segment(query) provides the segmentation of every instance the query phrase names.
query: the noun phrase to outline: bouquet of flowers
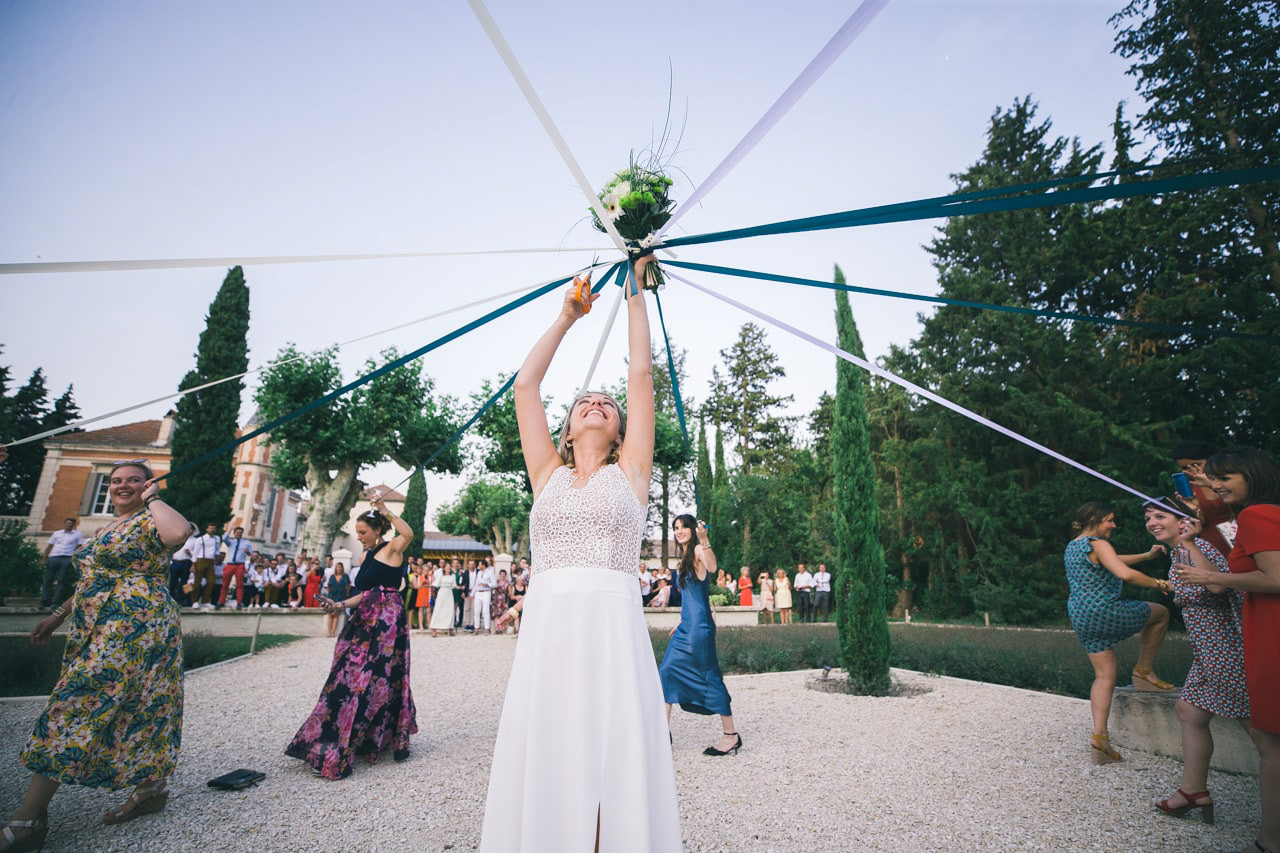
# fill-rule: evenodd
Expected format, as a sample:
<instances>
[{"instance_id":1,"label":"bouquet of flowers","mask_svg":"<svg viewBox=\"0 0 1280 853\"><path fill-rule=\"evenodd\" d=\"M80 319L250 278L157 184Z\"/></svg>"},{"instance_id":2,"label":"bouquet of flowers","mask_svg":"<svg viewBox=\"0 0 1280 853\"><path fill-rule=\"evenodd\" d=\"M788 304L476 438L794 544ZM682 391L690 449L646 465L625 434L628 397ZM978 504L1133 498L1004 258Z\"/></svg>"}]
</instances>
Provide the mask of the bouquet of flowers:
<instances>
[{"instance_id":1,"label":"bouquet of flowers","mask_svg":"<svg viewBox=\"0 0 1280 853\"><path fill-rule=\"evenodd\" d=\"M622 238L634 249L642 248L644 240L667 223L675 203L668 194L673 181L660 171L633 164L620 172L598 193L602 206ZM657 264L651 263L647 269L645 287L656 291L665 281ZM604 233L606 228L592 209L593 226Z\"/></svg>"}]
</instances>

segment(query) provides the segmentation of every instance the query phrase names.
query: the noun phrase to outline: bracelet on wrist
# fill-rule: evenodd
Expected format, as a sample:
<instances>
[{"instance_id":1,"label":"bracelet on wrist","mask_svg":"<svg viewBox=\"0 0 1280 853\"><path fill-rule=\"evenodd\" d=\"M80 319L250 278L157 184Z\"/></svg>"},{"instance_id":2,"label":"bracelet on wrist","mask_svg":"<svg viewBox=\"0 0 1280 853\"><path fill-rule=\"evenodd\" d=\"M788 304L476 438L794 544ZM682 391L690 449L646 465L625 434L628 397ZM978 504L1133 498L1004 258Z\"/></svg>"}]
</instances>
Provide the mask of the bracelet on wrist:
<instances>
[{"instance_id":1,"label":"bracelet on wrist","mask_svg":"<svg viewBox=\"0 0 1280 853\"><path fill-rule=\"evenodd\" d=\"M153 495L143 500L144 506L149 506L151 503L160 499L159 495Z\"/></svg>"}]
</instances>

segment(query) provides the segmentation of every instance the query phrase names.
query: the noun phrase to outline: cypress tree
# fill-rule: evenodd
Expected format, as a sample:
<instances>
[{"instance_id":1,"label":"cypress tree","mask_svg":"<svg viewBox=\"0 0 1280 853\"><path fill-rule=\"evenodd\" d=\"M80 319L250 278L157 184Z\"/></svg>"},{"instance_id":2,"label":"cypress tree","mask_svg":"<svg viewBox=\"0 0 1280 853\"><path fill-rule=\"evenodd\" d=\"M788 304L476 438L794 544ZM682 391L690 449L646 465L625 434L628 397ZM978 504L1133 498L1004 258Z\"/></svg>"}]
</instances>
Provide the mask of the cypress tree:
<instances>
[{"instance_id":1,"label":"cypress tree","mask_svg":"<svg viewBox=\"0 0 1280 853\"><path fill-rule=\"evenodd\" d=\"M711 514L716 523L709 536L720 565L736 574L741 564L741 531L734 523L736 516L730 482L729 471L725 458L724 441L724 432L717 423L715 454L715 467L712 477L712 493L710 500L713 507Z\"/></svg>"},{"instance_id":2,"label":"cypress tree","mask_svg":"<svg viewBox=\"0 0 1280 853\"><path fill-rule=\"evenodd\" d=\"M415 468L410 478L404 506L404 518L414 532L413 541L405 552L407 556L416 557L421 557L427 502L425 475L421 468Z\"/></svg>"},{"instance_id":3,"label":"cypress tree","mask_svg":"<svg viewBox=\"0 0 1280 853\"><path fill-rule=\"evenodd\" d=\"M837 358L837 387L831 443L834 479L833 498L836 563L833 584L839 642L843 664L848 673L850 692L865 695L886 695L890 687L889 662L890 639L884 602L886 564L879 536L879 512L876 496L876 472L870 449L866 400L866 379L861 368ZM836 316L839 347L850 353L864 358L863 348L846 292L836 291ZM844 284L843 272L835 267L835 283Z\"/></svg>"},{"instance_id":4,"label":"cypress tree","mask_svg":"<svg viewBox=\"0 0 1280 853\"><path fill-rule=\"evenodd\" d=\"M248 368L247 335L249 319L249 294L241 266L229 270L208 312L205 330L200 334L196 356L196 367L183 378L178 390L187 390L215 380L242 373ZM236 438L244 380L238 379L185 395L177 403L172 444L173 470ZM234 489L234 458L232 454L224 454L167 481L166 500L200 528L212 523L221 528L231 520Z\"/></svg>"},{"instance_id":5,"label":"cypress tree","mask_svg":"<svg viewBox=\"0 0 1280 853\"><path fill-rule=\"evenodd\" d=\"M709 529L713 524L713 507L710 498L712 491L712 474L710 457L706 440L705 419L700 417L699 426L695 483L696 492L700 504L698 508Z\"/></svg>"}]
</instances>

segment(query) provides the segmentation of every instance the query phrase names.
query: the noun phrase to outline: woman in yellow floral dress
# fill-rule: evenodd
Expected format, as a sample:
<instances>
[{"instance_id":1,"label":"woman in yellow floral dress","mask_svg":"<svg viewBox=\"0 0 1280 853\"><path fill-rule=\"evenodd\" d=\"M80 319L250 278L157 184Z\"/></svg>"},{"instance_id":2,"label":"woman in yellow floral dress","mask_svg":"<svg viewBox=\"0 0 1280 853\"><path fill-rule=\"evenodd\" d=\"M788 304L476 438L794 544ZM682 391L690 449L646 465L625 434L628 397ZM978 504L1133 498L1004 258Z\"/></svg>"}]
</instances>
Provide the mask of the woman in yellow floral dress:
<instances>
[{"instance_id":1,"label":"woman in yellow floral dress","mask_svg":"<svg viewBox=\"0 0 1280 853\"><path fill-rule=\"evenodd\" d=\"M153 475L142 460L117 463L109 476L109 494L118 517L75 554L80 576L74 595L35 628L30 638L36 645L44 643L69 615L71 620L62 673L22 755L22 763L35 774L21 806L0 835L0 851L38 850L48 832L47 805L62 782L115 790L136 788L121 806L104 814L104 823L115 824L161 810L167 801L166 781L175 766L181 739L183 697L182 642L178 607L166 591L169 556L194 530L182 515L160 499Z\"/></svg>"}]
</instances>

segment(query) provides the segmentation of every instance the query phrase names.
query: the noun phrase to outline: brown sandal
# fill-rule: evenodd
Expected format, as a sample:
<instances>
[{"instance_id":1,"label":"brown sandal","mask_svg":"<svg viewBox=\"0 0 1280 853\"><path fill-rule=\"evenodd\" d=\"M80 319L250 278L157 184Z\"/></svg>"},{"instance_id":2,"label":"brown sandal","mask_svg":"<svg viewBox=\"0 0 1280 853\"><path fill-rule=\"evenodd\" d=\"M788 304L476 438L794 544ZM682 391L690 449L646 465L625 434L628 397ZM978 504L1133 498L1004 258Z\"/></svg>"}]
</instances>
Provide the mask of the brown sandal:
<instances>
[{"instance_id":1,"label":"brown sandal","mask_svg":"<svg viewBox=\"0 0 1280 853\"><path fill-rule=\"evenodd\" d=\"M1159 678L1152 669L1144 670L1136 668L1132 672L1132 686L1139 691L1168 692L1175 689L1175 685Z\"/></svg>"},{"instance_id":2,"label":"brown sandal","mask_svg":"<svg viewBox=\"0 0 1280 853\"><path fill-rule=\"evenodd\" d=\"M115 825L127 822L143 815L159 812L165 807L169 794L166 781L157 783L139 785L120 808L106 813L103 818L103 823L107 825Z\"/></svg>"},{"instance_id":3,"label":"brown sandal","mask_svg":"<svg viewBox=\"0 0 1280 853\"><path fill-rule=\"evenodd\" d=\"M1123 761L1122 755L1111 746L1108 735L1093 734L1091 738L1091 756L1094 764L1105 764Z\"/></svg>"}]
</instances>

